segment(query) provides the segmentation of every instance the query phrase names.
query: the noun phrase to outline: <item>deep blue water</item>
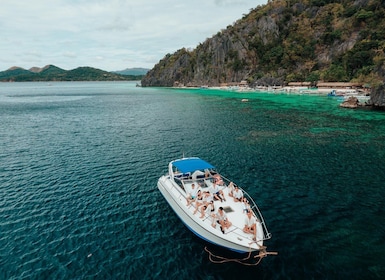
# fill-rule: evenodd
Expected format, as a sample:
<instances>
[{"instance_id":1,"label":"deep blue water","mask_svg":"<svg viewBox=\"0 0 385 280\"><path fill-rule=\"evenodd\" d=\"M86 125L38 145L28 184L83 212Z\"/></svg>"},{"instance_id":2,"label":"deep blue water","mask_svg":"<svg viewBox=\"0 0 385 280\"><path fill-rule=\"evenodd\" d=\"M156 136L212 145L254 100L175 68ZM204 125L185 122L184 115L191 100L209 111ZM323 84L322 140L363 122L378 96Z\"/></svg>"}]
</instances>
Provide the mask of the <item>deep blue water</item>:
<instances>
[{"instance_id":1,"label":"deep blue water","mask_svg":"<svg viewBox=\"0 0 385 280\"><path fill-rule=\"evenodd\" d=\"M341 109L335 99L320 96L222 92L217 90L189 90L137 88L133 82L65 82L59 83L0 83L0 279L236 279L381 279L385 277L384 209L385 203L385 116L383 112ZM210 262L204 248L206 244L189 232L172 211L156 188L157 179L166 172L168 162L183 155L198 156L214 164L220 172L240 185L257 201L273 238L266 243L269 251L277 251L280 255L267 257L255 268L234 263L214 264ZM248 98L250 102L241 102L241 98Z\"/></svg>"}]
</instances>

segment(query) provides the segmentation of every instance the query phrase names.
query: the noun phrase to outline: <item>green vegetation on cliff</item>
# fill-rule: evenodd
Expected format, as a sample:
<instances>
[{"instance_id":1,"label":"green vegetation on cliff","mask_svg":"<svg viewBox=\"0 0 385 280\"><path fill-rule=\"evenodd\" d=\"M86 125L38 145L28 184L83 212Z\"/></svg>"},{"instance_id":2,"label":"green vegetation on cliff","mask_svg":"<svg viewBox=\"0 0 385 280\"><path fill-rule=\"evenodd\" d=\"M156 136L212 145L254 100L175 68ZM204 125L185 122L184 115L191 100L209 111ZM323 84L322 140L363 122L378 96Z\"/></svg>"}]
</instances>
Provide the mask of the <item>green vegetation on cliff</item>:
<instances>
[{"instance_id":1,"label":"green vegetation on cliff","mask_svg":"<svg viewBox=\"0 0 385 280\"><path fill-rule=\"evenodd\" d=\"M142 86L172 86L176 83L195 86L204 85L216 85L246 80L250 83L267 80L278 85L293 81L303 81L314 82L319 81L362 82L374 85L381 83L384 79L385 59L384 49L385 45L385 2L378 0L345 0L339 1L317 0L271 0L265 5L256 7L241 19L202 43L192 50L182 49L172 54L167 54L142 80Z\"/></svg>"},{"instance_id":2,"label":"green vegetation on cliff","mask_svg":"<svg viewBox=\"0 0 385 280\"><path fill-rule=\"evenodd\" d=\"M14 67L5 71L0 72L0 81L7 82L11 81L15 82L38 81L111 81L134 80L138 80L142 78L142 75L138 76L132 75L123 75L109 72L89 67L81 67L68 71L57 67L53 65L48 65L41 69L37 68L33 68L29 70L21 69L23 68Z\"/></svg>"}]
</instances>

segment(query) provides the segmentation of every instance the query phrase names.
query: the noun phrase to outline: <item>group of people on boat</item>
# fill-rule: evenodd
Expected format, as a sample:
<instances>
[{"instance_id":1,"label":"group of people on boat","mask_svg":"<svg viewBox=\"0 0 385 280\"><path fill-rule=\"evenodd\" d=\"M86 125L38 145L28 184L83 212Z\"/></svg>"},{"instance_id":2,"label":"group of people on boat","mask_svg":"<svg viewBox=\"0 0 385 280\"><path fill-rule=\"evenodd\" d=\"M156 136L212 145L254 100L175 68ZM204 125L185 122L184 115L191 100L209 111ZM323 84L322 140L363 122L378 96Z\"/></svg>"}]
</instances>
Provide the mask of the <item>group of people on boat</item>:
<instances>
[{"instance_id":1,"label":"group of people on boat","mask_svg":"<svg viewBox=\"0 0 385 280\"><path fill-rule=\"evenodd\" d=\"M194 216L199 210L201 214L200 218L204 218L207 213L212 219L212 227L216 228L217 223L220 225L220 229L223 234L233 225L229 220L223 207L219 207L217 212L215 214L214 200L226 201L225 195L219 187L225 185L219 174L215 174L213 177L213 183L207 191L202 192L201 188L192 183L190 192L186 198L188 207L193 203L195 203ZM249 204L241 189L232 182L228 185L229 191L228 195L233 198L234 202L241 202L243 205L243 210L246 214L243 231L246 233L253 234L253 240L256 240L256 235L257 231L256 226L257 218L254 216Z\"/></svg>"}]
</instances>

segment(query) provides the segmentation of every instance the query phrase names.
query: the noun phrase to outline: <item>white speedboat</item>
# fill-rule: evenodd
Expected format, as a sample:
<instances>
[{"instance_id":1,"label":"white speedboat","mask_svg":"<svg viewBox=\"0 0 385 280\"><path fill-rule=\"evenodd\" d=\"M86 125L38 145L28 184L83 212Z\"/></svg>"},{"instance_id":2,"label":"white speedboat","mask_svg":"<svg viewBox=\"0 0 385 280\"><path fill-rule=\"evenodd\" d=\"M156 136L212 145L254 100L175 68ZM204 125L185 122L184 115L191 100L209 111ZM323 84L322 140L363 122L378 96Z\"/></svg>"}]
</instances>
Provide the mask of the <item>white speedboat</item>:
<instances>
[{"instance_id":1,"label":"white speedboat","mask_svg":"<svg viewBox=\"0 0 385 280\"><path fill-rule=\"evenodd\" d=\"M264 240L271 238L261 213L254 201L243 189L238 186L236 187L243 192L243 197L242 201L235 201L233 188L234 184L220 174L216 172L215 167L209 163L197 157L189 157L176 160L170 162L168 168L168 173L160 177L157 184L158 188L171 207L187 227L199 237L211 243L239 253L245 253L265 251ZM212 199L214 207L213 212L210 204L205 211L201 204L197 198L191 201L189 197L193 184L200 189L202 193L208 192L209 193L214 184L218 186L223 196L219 200ZM245 208L251 212L256 221L256 233L249 233L244 231L245 224L245 220L247 216ZM222 228L219 222L216 214L219 208L222 208L231 224L229 228Z\"/></svg>"}]
</instances>

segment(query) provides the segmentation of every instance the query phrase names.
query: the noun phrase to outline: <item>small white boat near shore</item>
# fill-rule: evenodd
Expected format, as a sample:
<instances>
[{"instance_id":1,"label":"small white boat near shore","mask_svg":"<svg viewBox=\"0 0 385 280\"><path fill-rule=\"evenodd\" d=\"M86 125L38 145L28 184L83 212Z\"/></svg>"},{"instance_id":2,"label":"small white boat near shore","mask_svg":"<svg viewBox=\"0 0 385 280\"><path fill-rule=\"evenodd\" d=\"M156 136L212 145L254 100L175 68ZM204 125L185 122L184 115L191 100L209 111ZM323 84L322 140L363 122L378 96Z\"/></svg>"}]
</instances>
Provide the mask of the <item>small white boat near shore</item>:
<instances>
[{"instance_id":1,"label":"small white boat near shore","mask_svg":"<svg viewBox=\"0 0 385 280\"><path fill-rule=\"evenodd\" d=\"M173 210L185 225L195 234L204 240L216 245L239 253L262 252L266 253L264 241L271 238L271 233L268 232L265 222L261 213L255 202L243 189L238 186L236 187L243 192L243 198L247 199L247 203L241 202L235 199L233 189L234 184L217 172L214 166L207 162L197 157L189 157L171 161L168 166L168 173L160 177L157 184L157 187ZM212 202L215 209L197 207L198 197L191 201L189 197L193 185L199 187L202 193L209 195L213 185L217 185L223 197L217 200L213 199ZM256 221L256 234L249 233L244 231L245 221L247 217L246 208L251 212ZM223 229L217 220L217 212L219 208L222 208L231 224L229 228Z\"/></svg>"}]
</instances>

